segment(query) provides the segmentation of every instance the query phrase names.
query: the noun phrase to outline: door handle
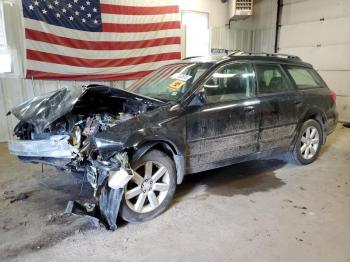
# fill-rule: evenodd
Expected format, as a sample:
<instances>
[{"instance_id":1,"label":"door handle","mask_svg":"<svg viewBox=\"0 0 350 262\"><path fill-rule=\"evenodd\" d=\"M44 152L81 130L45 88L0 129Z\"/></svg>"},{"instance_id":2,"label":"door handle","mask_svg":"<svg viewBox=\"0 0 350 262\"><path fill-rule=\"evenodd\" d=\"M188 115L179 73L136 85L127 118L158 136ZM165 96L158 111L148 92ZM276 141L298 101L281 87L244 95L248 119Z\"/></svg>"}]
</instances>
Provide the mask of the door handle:
<instances>
[{"instance_id":1,"label":"door handle","mask_svg":"<svg viewBox=\"0 0 350 262\"><path fill-rule=\"evenodd\" d=\"M245 108L244 106L244 111L247 112L254 112L255 111L255 107L253 106L246 106Z\"/></svg>"}]
</instances>

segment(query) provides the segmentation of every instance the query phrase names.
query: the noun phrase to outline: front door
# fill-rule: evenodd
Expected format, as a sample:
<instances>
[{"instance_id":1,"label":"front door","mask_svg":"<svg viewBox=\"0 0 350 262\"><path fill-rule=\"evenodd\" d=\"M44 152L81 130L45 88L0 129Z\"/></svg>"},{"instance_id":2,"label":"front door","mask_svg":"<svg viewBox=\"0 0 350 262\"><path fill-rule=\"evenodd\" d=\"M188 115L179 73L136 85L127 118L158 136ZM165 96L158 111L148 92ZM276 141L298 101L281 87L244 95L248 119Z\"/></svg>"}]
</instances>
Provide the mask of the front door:
<instances>
[{"instance_id":1,"label":"front door","mask_svg":"<svg viewBox=\"0 0 350 262\"><path fill-rule=\"evenodd\" d=\"M254 71L250 64L232 63L223 66L216 71L206 82L202 88L206 101L204 105L195 108L186 115L186 137L188 146L187 153L187 167L189 172L195 172L221 166L226 162L236 158L249 155L257 152L259 127L259 115L257 111L258 101L255 97L255 80Z\"/></svg>"}]
</instances>

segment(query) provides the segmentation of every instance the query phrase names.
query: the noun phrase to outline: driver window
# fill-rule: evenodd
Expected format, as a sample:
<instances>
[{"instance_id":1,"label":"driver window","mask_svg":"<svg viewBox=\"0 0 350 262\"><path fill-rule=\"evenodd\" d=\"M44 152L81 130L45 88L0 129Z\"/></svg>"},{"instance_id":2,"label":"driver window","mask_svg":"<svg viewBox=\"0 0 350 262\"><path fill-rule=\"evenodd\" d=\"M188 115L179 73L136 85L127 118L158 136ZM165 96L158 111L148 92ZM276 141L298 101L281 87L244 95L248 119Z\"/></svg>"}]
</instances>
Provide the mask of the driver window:
<instances>
[{"instance_id":1,"label":"driver window","mask_svg":"<svg viewBox=\"0 0 350 262\"><path fill-rule=\"evenodd\" d=\"M221 68L216 72L212 76L205 84L204 87L206 95L207 104L229 101L244 99L249 98L254 96L254 78L255 74L250 64L230 64Z\"/></svg>"}]
</instances>

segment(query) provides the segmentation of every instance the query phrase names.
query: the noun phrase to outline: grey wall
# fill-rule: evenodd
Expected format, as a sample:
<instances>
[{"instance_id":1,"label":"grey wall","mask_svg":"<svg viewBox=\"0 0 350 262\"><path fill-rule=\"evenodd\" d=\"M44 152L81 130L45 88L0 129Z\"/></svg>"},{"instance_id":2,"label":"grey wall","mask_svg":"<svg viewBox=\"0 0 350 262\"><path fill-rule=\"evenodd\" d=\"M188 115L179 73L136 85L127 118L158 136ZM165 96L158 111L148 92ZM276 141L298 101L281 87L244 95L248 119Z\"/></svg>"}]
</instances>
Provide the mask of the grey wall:
<instances>
[{"instance_id":1,"label":"grey wall","mask_svg":"<svg viewBox=\"0 0 350 262\"><path fill-rule=\"evenodd\" d=\"M279 52L292 54L300 56L304 61L312 63L328 84L337 94L337 108L340 114L340 121L350 121L350 0L283 0L283 7L281 11L281 24L278 41ZM231 29L225 28L216 28L212 30L213 38L212 47L235 50L236 49L245 51L264 52L274 52L275 37L277 10L277 0L255 0L254 5L253 16L243 20L235 21L231 23Z\"/></svg>"},{"instance_id":2,"label":"grey wall","mask_svg":"<svg viewBox=\"0 0 350 262\"><path fill-rule=\"evenodd\" d=\"M284 4L282 10L281 24L279 42L279 51L283 53L289 53L298 55L304 60L313 64L328 84L330 88L336 92L337 96L337 108L340 114L340 120L345 121L350 121L350 0L284 0Z\"/></svg>"},{"instance_id":3,"label":"grey wall","mask_svg":"<svg viewBox=\"0 0 350 262\"><path fill-rule=\"evenodd\" d=\"M251 16L242 20L232 21L229 28L226 26L213 28L211 32L212 36L212 43L211 44L212 48L259 52L274 52L275 32L275 28L277 12L277 0L255 0L254 5L253 16Z\"/></svg>"}]
</instances>

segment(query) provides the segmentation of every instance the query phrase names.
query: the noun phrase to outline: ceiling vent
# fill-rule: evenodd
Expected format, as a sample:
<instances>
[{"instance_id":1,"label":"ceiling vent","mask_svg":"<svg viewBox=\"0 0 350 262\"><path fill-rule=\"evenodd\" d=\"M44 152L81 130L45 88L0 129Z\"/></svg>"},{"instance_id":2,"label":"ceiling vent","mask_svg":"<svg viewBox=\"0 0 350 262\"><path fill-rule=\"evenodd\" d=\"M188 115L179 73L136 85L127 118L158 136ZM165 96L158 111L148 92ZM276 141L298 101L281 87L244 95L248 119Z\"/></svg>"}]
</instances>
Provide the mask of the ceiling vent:
<instances>
[{"instance_id":1,"label":"ceiling vent","mask_svg":"<svg viewBox=\"0 0 350 262\"><path fill-rule=\"evenodd\" d=\"M253 14L253 0L230 0L228 1L229 7L229 14L230 20L235 20L247 18Z\"/></svg>"}]
</instances>

